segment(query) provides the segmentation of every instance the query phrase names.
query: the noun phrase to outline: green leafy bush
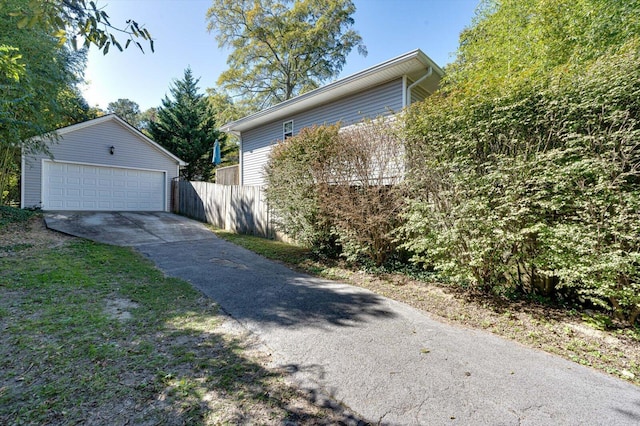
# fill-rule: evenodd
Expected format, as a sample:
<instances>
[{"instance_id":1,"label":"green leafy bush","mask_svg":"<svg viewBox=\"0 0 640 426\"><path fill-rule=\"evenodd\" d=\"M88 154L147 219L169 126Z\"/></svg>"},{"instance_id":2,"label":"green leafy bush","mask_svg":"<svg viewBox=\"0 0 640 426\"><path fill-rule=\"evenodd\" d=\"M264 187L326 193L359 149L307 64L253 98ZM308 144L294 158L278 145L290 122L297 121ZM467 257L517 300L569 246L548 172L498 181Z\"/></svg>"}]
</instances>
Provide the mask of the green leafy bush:
<instances>
[{"instance_id":1,"label":"green leafy bush","mask_svg":"<svg viewBox=\"0 0 640 426\"><path fill-rule=\"evenodd\" d=\"M267 185L266 196L270 207L274 213L274 224L283 232L298 242L324 254L335 251L335 237L332 231L332 224L319 199L316 177L325 166L327 152L333 152L333 146L336 142L339 126L334 126L316 126L302 129L299 134L275 145L270 153L269 161L265 169Z\"/></svg>"},{"instance_id":2,"label":"green leafy bush","mask_svg":"<svg viewBox=\"0 0 640 426\"><path fill-rule=\"evenodd\" d=\"M412 166L410 183L413 195L402 230L405 238L404 246L414 254L413 261L434 267L454 280L499 292L515 290L526 293L554 294L569 290L585 301L610 309L633 323L640 312L639 258L640 254L640 52L638 42L632 41L615 53L578 66L558 68L550 77L497 98L469 97L451 90L413 108L406 117L408 157Z\"/></svg>"},{"instance_id":3,"label":"green leafy bush","mask_svg":"<svg viewBox=\"0 0 640 426\"><path fill-rule=\"evenodd\" d=\"M0 206L0 228L1 228L11 223L21 222L25 222L29 220L35 213L31 211L16 208L8 206Z\"/></svg>"},{"instance_id":4,"label":"green leafy bush","mask_svg":"<svg viewBox=\"0 0 640 426\"><path fill-rule=\"evenodd\" d=\"M400 184L403 178L404 168L402 146L395 120L382 119L370 120L340 129L339 125L329 126L318 126L303 130L297 135L274 147L267 169L267 197L282 231L318 251L327 252L329 248L335 255L340 247L342 257L355 262L366 261L381 265L395 252L398 243L393 233L398 224L404 204L404 187Z\"/></svg>"}]
</instances>

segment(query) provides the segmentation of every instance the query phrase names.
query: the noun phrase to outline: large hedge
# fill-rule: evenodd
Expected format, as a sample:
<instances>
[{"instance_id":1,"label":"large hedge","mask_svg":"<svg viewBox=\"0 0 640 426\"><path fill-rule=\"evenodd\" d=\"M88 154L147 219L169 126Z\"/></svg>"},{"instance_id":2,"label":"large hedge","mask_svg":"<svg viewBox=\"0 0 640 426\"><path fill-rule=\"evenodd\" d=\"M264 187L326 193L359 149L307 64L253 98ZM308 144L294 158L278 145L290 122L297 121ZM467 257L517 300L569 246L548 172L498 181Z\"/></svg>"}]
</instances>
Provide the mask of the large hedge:
<instances>
[{"instance_id":1,"label":"large hedge","mask_svg":"<svg viewBox=\"0 0 640 426\"><path fill-rule=\"evenodd\" d=\"M584 65L557 69L548 78L498 97L468 97L451 90L413 108L406 117L408 153L411 164L411 186L414 195L403 228L406 248L412 251L414 261L437 269L455 281L501 292L512 290L550 295L571 292L584 300L609 309L633 323L640 312L640 46L633 40L609 56L603 56Z\"/></svg>"},{"instance_id":2,"label":"large hedge","mask_svg":"<svg viewBox=\"0 0 640 426\"><path fill-rule=\"evenodd\" d=\"M378 147L378 136L367 135L350 148L336 128L316 128L275 148L269 168L269 197L288 232L311 244L335 237L347 256L363 254L380 264L399 247L412 255L412 262L440 272L452 282L502 294L535 294L576 300L610 310L633 325L640 316L640 0L483 0L473 24L462 33L457 58L448 68L441 90L403 113L407 176L404 183L354 179L359 164L374 164L366 154ZM339 181L339 169L348 181Z\"/></svg>"}]
</instances>

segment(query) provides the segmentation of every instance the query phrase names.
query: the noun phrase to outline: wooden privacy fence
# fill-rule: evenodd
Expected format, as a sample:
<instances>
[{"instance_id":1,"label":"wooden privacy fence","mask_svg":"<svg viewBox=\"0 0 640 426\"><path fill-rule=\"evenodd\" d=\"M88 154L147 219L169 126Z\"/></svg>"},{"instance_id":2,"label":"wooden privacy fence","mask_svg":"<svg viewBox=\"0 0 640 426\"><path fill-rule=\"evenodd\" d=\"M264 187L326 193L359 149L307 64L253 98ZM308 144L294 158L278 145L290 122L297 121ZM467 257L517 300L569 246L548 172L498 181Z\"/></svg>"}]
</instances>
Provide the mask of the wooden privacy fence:
<instances>
[{"instance_id":1,"label":"wooden privacy fence","mask_svg":"<svg viewBox=\"0 0 640 426\"><path fill-rule=\"evenodd\" d=\"M233 166L221 167L216 168L216 183L224 185L239 185L239 165L231 165Z\"/></svg>"},{"instance_id":2,"label":"wooden privacy fence","mask_svg":"<svg viewBox=\"0 0 640 426\"><path fill-rule=\"evenodd\" d=\"M172 187L172 211L200 221L209 223L219 228L232 231L238 233L256 235L272 239L275 235L263 188L258 186L223 185L204 182L192 182L174 179Z\"/></svg>"}]
</instances>

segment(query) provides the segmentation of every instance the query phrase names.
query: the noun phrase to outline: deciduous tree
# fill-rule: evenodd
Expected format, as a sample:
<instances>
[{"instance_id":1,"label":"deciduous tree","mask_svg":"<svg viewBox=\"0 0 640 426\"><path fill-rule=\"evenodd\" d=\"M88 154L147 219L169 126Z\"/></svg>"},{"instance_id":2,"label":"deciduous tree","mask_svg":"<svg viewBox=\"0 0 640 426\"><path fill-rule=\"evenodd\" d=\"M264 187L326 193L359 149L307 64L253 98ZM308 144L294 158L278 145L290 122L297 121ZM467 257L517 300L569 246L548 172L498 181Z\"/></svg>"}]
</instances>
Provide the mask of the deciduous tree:
<instances>
[{"instance_id":1,"label":"deciduous tree","mask_svg":"<svg viewBox=\"0 0 640 426\"><path fill-rule=\"evenodd\" d=\"M151 122L155 122L157 119L157 108L151 107L139 114L139 119L140 121L139 126L140 130L148 136L150 135L148 130Z\"/></svg>"},{"instance_id":2,"label":"deciduous tree","mask_svg":"<svg viewBox=\"0 0 640 426\"><path fill-rule=\"evenodd\" d=\"M207 11L208 27L211 32L215 32L219 47L232 49L227 61L230 68L221 74L218 83L221 88L240 98L254 109L260 109L316 88L324 82L337 76L344 66L348 54L355 47L361 54L366 55L366 49L359 34L353 30L355 6L351 0L214 0L212 7Z\"/></svg>"},{"instance_id":3,"label":"deciduous tree","mask_svg":"<svg viewBox=\"0 0 640 426\"><path fill-rule=\"evenodd\" d=\"M139 105L135 102L131 100L125 98L121 98L114 102L110 102L107 107L107 112L111 114L115 114L126 121L134 127L139 128L141 121L141 113Z\"/></svg>"},{"instance_id":4,"label":"deciduous tree","mask_svg":"<svg viewBox=\"0 0 640 426\"><path fill-rule=\"evenodd\" d=\"M56 128L67 124L76 119L81 119L83 108L76 86L80 79L81 72L84 67L85 55L82 51L75 52L59 44L47 31L37 27L18 28L18 17L8 16L0 20L0 196L4 193L10 176L18 170L17 160L20 150L29 153L45 150L45 139L34 139L33 136L44 134ZM4 0L2 4L4 8L13 9L19 8L25 4L18 0Z\"/></svg>"},{"instance_id":5,"label":"deciduous tree","mask_svg":"<svg viewBox=\"0 0 640 426\"><path fill-rule=\"evenodd\" d=\"M112 45L122 52L123 48L115 34L126 35L127 39L123 49L128 48L132 43L144 51L139 39L148 42L151 50L155 50L153 40L148 30L130 18L121 26L113 25L107 12L98 4L98 0L93 1L79 0L28 0L15 5L15 2L5 2L0 5L0 12L5 13L15 18L18 28L38 28L46 31L58 39L61 45L69 41L74 48L78 49L78 40L80 40L83 47L96 46L107 55Z\"/></svg>"},{"instance_id":6,"label":"deciduous tree","mask_svg":"<svg viewBox=\"0 0 640 426\"><path fill-rule=\"evenodd\" d=\"M456 84L451 87L465 90L480 96L491 96L503 94L548 79L549 73L556 68L571 65L579 66L604 54L612 54L630 38L640 33L640 1L594 0L483 0L471 26L462 31L456 60L447 69L447 80Z\"/></svg>"}]
</instances>

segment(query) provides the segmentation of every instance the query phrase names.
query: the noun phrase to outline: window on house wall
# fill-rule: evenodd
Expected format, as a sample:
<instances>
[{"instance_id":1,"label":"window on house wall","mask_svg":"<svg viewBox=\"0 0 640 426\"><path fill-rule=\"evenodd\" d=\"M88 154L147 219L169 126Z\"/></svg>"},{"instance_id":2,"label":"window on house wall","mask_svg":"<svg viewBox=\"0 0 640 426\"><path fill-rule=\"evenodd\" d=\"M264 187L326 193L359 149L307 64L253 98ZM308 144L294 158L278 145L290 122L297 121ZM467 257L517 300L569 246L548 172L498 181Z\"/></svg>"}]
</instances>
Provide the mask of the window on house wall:
<instances>
[{"instance_id":1,"label":"window on house wall","mask_svg":"<svg viewBox=\"0 0 640 426\"><path fill-rule=\"evenodd\" d=\"M283 123L283 140L285 140L293 136L293 120L291 120Z\"/></svg>"}]
</instances>

